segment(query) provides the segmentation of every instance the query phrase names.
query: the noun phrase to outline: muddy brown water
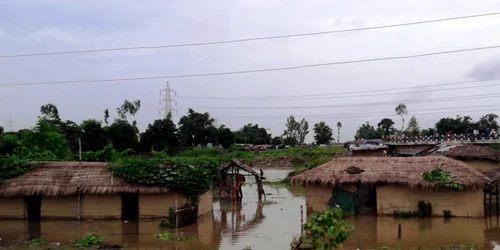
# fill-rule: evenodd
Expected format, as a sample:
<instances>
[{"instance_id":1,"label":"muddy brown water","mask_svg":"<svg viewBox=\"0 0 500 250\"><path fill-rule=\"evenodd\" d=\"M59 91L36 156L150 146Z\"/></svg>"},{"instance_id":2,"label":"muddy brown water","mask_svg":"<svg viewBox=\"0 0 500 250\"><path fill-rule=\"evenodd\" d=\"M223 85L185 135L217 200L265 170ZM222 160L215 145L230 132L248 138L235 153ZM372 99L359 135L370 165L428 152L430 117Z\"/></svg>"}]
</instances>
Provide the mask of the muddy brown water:
<instances>
[{"instance_id":1,"label":"muddy brown water","mask_svg":"<svg viewBox=\"0 0 500 250\"><path fill-rule=\"evenodd\" d=\"M259 203L256 195L257 185L249 183L243 187L244 198L241 205L228 202L214 202L213 213L203 216L198 224L174 230L166 230L158 228L159 220L142 220L138 222L124 222L116 220L100 221L43 221L34 223L22 220L0 220L0 248L24 236L43 237L49 242L68 246L70 241L94 232L103 237L110 243L123 245L128 249L188 249L226 250L259 249L270 250L289 249L290 242L300 234L300 206L305 204L303 189L264 185L268 198L263 202ZM454 218L446 221L442 218L420 219L396 219L389 217L361 216L350 220L356 229L344 244L344 249L374 249L378 247L423 248L433 248L448 245L467 245L476 244L478 249L500 249L500 221L496 218L478 219ZM154 234L165 232L178 236L185 235L195 238L184 242L155 240ZM285 177L288 171L280 169L266 169L265 176L272 181ZM398 224L402 226L401 239L398 239Z\"/></svg>"}]
</instances>

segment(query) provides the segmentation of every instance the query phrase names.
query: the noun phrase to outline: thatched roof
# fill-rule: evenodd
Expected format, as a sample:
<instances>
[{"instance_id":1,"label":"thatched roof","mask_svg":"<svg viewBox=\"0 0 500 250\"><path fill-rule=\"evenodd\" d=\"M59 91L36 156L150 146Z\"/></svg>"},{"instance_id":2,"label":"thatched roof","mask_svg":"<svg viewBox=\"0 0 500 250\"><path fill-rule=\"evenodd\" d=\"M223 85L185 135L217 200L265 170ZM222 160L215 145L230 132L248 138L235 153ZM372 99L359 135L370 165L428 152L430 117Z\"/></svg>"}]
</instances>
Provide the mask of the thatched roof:
<instances>
[{"instance_id":1,"label":"thatched roof","mask_svg":"<svg viewBox=\"0 0 500 250\"><path fill-rule=\"evenodd\" d=\"M490 180L491 185L496 186L500 185L500 168L495 168L490 170L489 170L485 173L488 178L490 178L491 182Z\"/></svg>"},{"instance_id":2,"label":"thatched roof","mask_svg":"<svg viewBox=\"0 0 500 250\"><path fill-rule=\"evenodd\" d=\"M11 179L0 185L0 196L22 196L37 195L52 196L73 195L78 193L87 194L112 194L126 192L157 193L164 193L168 191L167 187L144 186L135 184L126 183L120 178L113 177L110 170L109 172L107 163L91 162L82 162L80 167L79 162L55 162L51 163L45 163L39 166L34 170L23 175Z\"/></svg>"},{"instance_id":3,"label":"thatched roof","mask_svg":"<svg viewBox=\"0 0 500 250\"><path fill-rule=\"evenodd\" d=\"M226 172L229 168L234 166L235 167L239 168L255 176L260 177L259 173L258 173L249 166L245 164L238 160L234 159L232 160L226 164L225 164L221 170L221 172Z\"/></svg>"},{"instance_id":4,"label":"thatched roof","mask_svg":"<svg viewBox=\"0 0 500 250\"><path fill-rule=\"evenodd\" d=\"M432 188L436 184L422 180L422 173L440 168L449 172L461 183L466 187L473 188L481 188L489 182L489 178L477 169L469 165L459 161L442 156L430 156L428 157L413 157L409 158L399 157L361 157L339 158L317 167L292 178L292 184L300 183L330 185L337 185L361 183L362 184L371 184L382 183L406 185L413 188L418 187Z\"/></svg>"},{"instance_id":5,"label":"thatched roof","mask_svg":"<svg viewBox=\"0 0 500 250\"><path fill-rule=\"evenodd\" d=\"M495 162L500 162L500 151L498 151L489 147L476 145L458 144L441 144L423 152L419 153L419 155L443 155L454 159L463 160L487 160Z\"/></svg>"}]
</instances>

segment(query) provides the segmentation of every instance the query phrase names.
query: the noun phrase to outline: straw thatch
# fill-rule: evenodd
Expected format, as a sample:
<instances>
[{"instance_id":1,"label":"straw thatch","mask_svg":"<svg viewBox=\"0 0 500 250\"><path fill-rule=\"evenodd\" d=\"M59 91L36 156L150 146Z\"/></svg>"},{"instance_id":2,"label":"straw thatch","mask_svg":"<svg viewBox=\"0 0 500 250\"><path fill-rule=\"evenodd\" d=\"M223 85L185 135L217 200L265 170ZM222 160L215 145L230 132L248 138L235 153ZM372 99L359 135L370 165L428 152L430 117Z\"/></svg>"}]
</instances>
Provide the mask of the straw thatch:
<instances>
[{"instance_id":1,"label":"straw thatch","mask_svg":"<svg viewBox=\"0 0 500 250\"><path fill-rule=\"evenodd\" d=\"M226 172L230 167L234 166L243 170L255 176L260 177L260 175L249 166L245 164L238 160L234 159L232 160L226 164L225 164L221 170L221 172Z\"/></svg>"},{"instance_id":2,"label":"straw thatch","mask_svg":"<svg viewBox=\"0 0 500 250\"><path fill-rule=\"evenodd\" d=\"M135 184L126 183L121 179L113 176L106 163L94 162L82 162L81 165L77 162L58 162L56 163L45 163L39 166L34 170L23 175L11 179L0 185L0 196L26 196L35 195L52 196L73 195L78 193L83 194L112 194L126 192L155 193L165 193L169 191L167 187L144 186Z\"/></svg>"},{"instance_id":3,"label":"straw thatch","mask_svg":"<svg viewBox=\"0 0 500 250\"><path fill-rule=\"evenodd\" d=\"M422 174L427 171L429 172L435 169L440 168L449 172L456 177L456 180L469 188L481 188L489 182L489 178L477 169L469 165L459 161L442 156L431 156L427 157L414 157L410 158L396 157L362 157L338 158L292 178L292 183L332 185L332 186L348 184L374 184L381 183L406 185L413 188L420 187L430 188L435 187L435 183L423 181Z\"/></svg>"},{"instance_id":4,"label":"straw thatch","mask_svg":"<svg viewBox=\"0 0 500 250\"><path fill-rule=\"evenodd\" d=\"M463 160L487 160L492 161L498 163L500 162L500 152L496 150L489 147L476 145L456 144L440 144L435 147L423 152L419 153L419 155L443 155L454 159Z\"/></svg>"},{"instance_id":5,"label":"straw thatch","mask_svg":"<svg viewBox=\"0 0 500 250\"><path fill-rule=\"evenodd\" d=\"M490 184L493 186L499 186L500 184L500 168L496 168L489 170L485 173L488 178L490 178Z\"/></svg>"}]
</instances>

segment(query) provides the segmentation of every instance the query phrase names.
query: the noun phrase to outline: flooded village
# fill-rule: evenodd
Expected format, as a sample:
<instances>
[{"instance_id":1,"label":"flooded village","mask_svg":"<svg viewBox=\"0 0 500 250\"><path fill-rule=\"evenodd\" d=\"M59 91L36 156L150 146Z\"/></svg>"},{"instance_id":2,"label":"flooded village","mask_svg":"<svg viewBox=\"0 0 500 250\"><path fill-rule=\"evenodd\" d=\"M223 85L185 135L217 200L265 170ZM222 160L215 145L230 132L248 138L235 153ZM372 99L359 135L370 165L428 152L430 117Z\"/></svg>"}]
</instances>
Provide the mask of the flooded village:
<instances>
[{"instance_id":1,"label":"flooded village","mask_svg":"<svg viewBox=\"0 0 500 250\"><path fill-rule=\"evenodd\" d=\"M0 250L108 249L227 250L300 250L365 249L500 250L500 102L500 57L494 53L499 49L500 1L431 1L350 1L328 0L304 1L118 1L4 0L0 2Z\"/></svg>"},{"instance_id":2,"label":"flooded village","mask_svg":"<svg viewBox=\"0 0 500 250\"><path fill-rule=\"evenodd\" d=\"M333 147L336 155L325 163L290 178L291 168L271 165L294 157L279 157L256 160L253 167L237 160L224 163L218 171L219 184L200 196L195 207L191 207L186 195L167 187L133 184L113 175L105 163L92 162L72 163L57 162L46 163L27 173L0 184L0 247L8 248L23 240L44 238L48 247L67 247L71 242L93 233L105 239L107 243L129 249L290 249L291 244L303 234L302 226L313 214L324 211L331 207L340 207L349 217L345 219L354 229L342 245L342 249L414 248L433 249L447 247L472 247L476 249L495 249L500 246L498 183L500 178L498 168L500 153L486 146L447 141L436 142L410 156L395 155L397 148L388 143L360 140ZM437 170L452 179L450 186L422 177ZM171 216L175 216L176 225L160 228L160 223ZM160 240L154 236L165 233L176 240ZM431 205L429 214L423 216L422 203ZM407 146L425 141L405 142Z\"/></svg>"}]
</instances>

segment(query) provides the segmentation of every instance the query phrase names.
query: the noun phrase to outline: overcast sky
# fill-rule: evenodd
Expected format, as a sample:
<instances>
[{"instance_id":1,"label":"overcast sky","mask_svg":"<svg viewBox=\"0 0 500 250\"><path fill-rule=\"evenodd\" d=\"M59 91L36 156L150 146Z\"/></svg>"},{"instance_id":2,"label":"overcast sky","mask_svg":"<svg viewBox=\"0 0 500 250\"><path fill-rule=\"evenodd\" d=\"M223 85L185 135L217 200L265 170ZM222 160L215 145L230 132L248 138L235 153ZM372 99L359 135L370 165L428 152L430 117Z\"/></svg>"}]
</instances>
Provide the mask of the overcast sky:
<instances>
[{"instance_id":1,"label":"overcast sky","mask_svg":"<svg viewBox=\"0 0 500 250\"><path fill-rule=\"evenodd\" d=\"M206 1L127 1L1 0L0 5L0 55L137 46L149 46L201 42L357 28L477 14L500 11L500 1L441 0L399 1L394 0L378 1ZM432 88L417 87L422 85L500 77L500 49L487 50L412 59L319 67L296 70L234 75L170 79L170 85L177 93L177 111L182 116L189 106L200 112L208 112L233 130L250 122L271 130L273 136L282 134L287 115L293 114L300 119L304 117L309 121L311 130L308 140L312 140L312 124L323 120L336 129L336 122L342 122L341 140L352 139L358 127L366 121L376 125L383 117L393 118L399 128L402 122L393 112L398 102L408 100L409 119L413 110L439 109L426 115L414 110L421 127L430 127L442 116L470 115L477 119L481 114L497 111L498 98L467 99L436 102L409 102L413 100L500 93L500 88L495 81L446 86L440 88L482 86L477 88L421 92ZM0 84L53 81L104 79L190 74L272 68L381 57L398 56L468 48L500 45L500 15L494 16L402 27L345 33L205 46L15 58L0 58ZM15 130L34 126L42 104L51 103L56 104L63 119L78 122L91 118L103 120L103 109L109 108L116 117L115 109L125 100L141 99L142 106L136 118L141 129L159 117L159 92L168 79L134 81L0 87L0 125L8 129L7 122L12 116ZM398 91L411 93L382 95L378 91L361 97L291 100L214 100L180 97L185 96L208 97L246 97L302 95L375 90L416 87ZM266 109L222 109L213 107L262 107ZM356 106L351 104L389 102L389 104ZM335 106L325 108L299 108L306 106ZM306 117L328 113L329 117ZM294 107L287 109L270 109L274 107ZM338 114L353 114L349 118ZM462 108L483 105L487 107Z\"/></svg>"}]
</instances>

